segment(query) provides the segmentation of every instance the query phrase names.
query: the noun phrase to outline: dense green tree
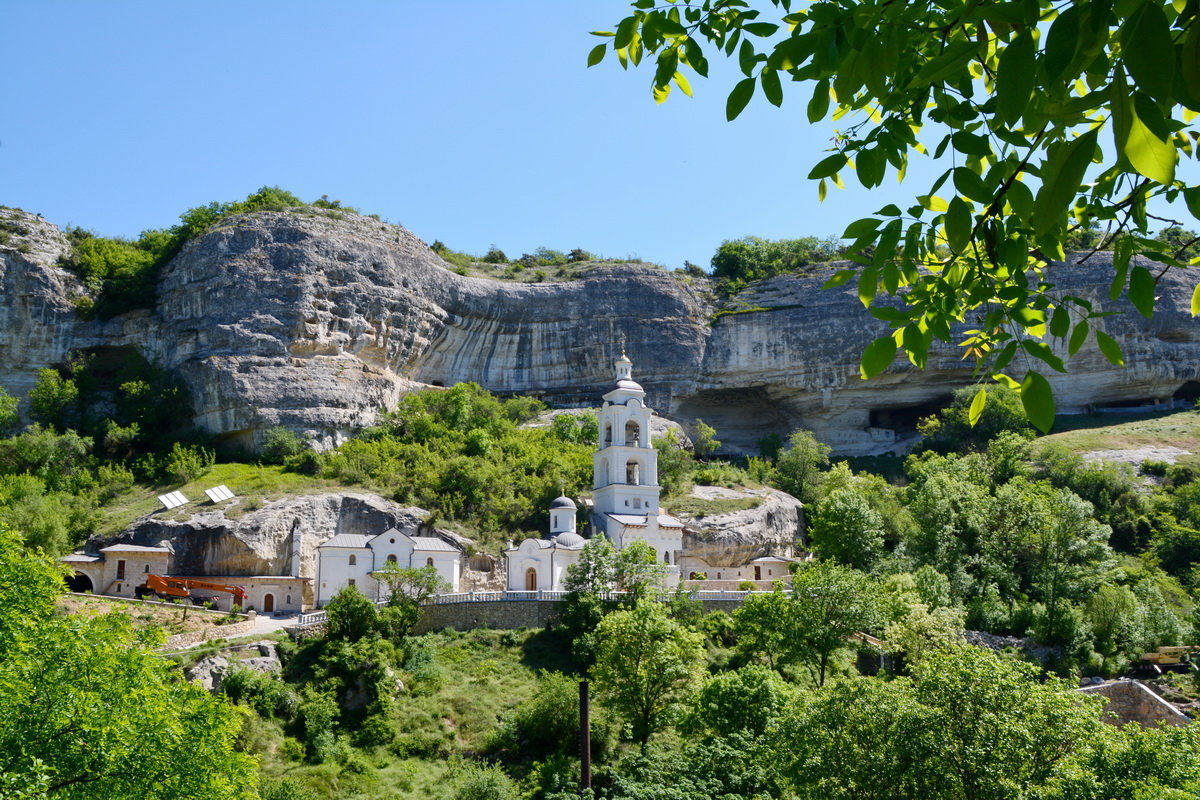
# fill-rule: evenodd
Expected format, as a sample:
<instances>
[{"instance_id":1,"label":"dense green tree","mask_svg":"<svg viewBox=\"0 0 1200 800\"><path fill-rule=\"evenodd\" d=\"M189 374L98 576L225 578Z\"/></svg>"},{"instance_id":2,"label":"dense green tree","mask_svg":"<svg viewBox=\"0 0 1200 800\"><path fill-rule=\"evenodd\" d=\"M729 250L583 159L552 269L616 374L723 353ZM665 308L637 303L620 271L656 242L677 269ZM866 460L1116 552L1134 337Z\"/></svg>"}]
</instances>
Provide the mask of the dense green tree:
<instances>
[{"instance_id":1,"label":"dense green tree","mask_svg":"<svg viewBox=\"0 0 1200 800\"><path fill-rule=\"evenodd\" d=\"M794 699L795 691L773 670L754 663L735 670L710 677L699 690L691 703L686 728L722 736L743 733L761 737L782 715L785 709Z\"/></svg>"},{"instance_id":2,"label":"dense green tree","mask_svg":"<svg viewBox=\"0 0 1200 800\"><path fill-rule=\"evenodd\" d=\"M325 607L327 618L327 635L329 639L353 642L369 636L375 631L378 617L376 605L369 599L354 585L348 585L337 592Z\"/></svg>"},{"instance_id":3,"label":"dense green tree","mask_svg":"<svg viewBox=\"0 0 1200 800\"><path fill-rule=\"evenodd\" d=\"M840 251L840 243L835 237L819 238L810 236L797 239L768 240L753 236L740 239L723 241L718 247L711 261L712 276L721 281L729 282L739 287L750 282L790 272L796 272L807 266L830 261Z\"/></svg>"},{"instance_id":4,"label":"dense green tree","mask_svg":"<svg viewBox=\"0 0 1200 800\"><path fill-rule=\"evenodd\" d=\"M241 721L225 701L180 678L171 663L153 654L154 637L134 631L126 614L79 618L60 616L53 607L62 585L60 572L49 558L23 550L16 535L0 529L0 715L0 793L7 797L11 787L34 792L29 797L129 800L248 800L255 796L256 772L253 761L232 748Z\"/></svg>"},{"instance_id":5,"label":"dense green tree","mask_svg":"<svg viewBox=\"0 0 1200 800\"><path fill-rule=\"evenodd\" d=\"M783 592L783 587L777 584L775 592L748 594L733 614L733 625L738 652L746 659L764 659L772 669L777 669L798 659L797 642L792 635L792 625L795 611L792 598Z\"/></svg>"},{"instance_id":6,"label":"dense green tree","mask_svg":"<svg viewBox=\"0 0 1200 800\"><path fill-rule=\"evenodd\" d=\"M373 573L374 578L388 589L387 606L379 611L379 625L389 638L397 640L407 635L420 619L421 604L436 593L449 590L450 584L443 580L434 566L412 567L400 567L392 561Z\"/></svg>"},{"instance_id":7,"label":"dense green tree","mask_svg":"<svg viewBox=\"0 0 1200 800\"><path fill-rule=\"evenodd\" d=\"M964 387L955 391L952 403L933 416L922 421L919 428L924 437L922 446L941 451L969 449L983 449L998 435L1008 432L1032 436L1034 430L1027 417L1018 392L1005 386L988 389L985 402L981 409L975 399L981 396L978 387Z\"/></svg>"},{"instance_id":8,"label":"dense green tree","mask_svg":"<svg viewBox=\"0 0 1200 800\"><path fill-rule=\"evenodd\" d=\"M10 395L0 386L0 436L6 436L15 430L19 422L18 401Z\"/></svg>"},{"instance_id":9,"label":"dense green tree","mask_svg":"<svg viewBox=\"0 0 1200 800\"><path fill-rule=\"evenodd\" d=\"M726 113L731 120L742 112L759 87L770 104L782 105L786 85L803 94L809 121L840 120L831 150L808 174L823 199L828 184L849 169L866 189L881 185L890 170L903 178L913 153L951 154L944 169L907 209L891 204L847 227L848 253L859 265L836 274L832 285L856 279L859 299L895 331L868 346L861 361L864 378L885 370L901 347L917 367L923 367L933 339L957 344L990 375L1032 357L1050 369L1061 370L1060 348L1051 349L1044 337L1062 338L1072 354L1091 338L1112 362L1122 363L1119 347L1093 322L1101 310L1088 300L1056 292L1046 259L1061 258L1073 230L1098 224L1116 241L1111 295L1125 294L1142 315L1154 313L1156 275L1146 264L1130 263L1133 252L1178 265L1174 245L1151 238L1149 202L1182 199L1192 217L1200 217L1200 187L1175 178L1180 155L1191 153L1200 93L1195 60L1200 34L1195 7L1157 0L1135 3L1073 2L897 4L887 0L802 6L787 0L731 3L717 0L656 4L638 1L587 57L591 66L613 50L623 67L654 57L653 94L661 103L674 85L691 94L687 73L709 75L708 54L735 56L744 76L727 96ZM1048 380L1029 369L1019 386L1029 418L1043 431L1053 425L1054 407ZM951 329L955 323L970 323L967 336Z\"/></svg>"},{"instance_id":10,"label":"dense green tree","mask_svg":"<svg viewBox=\"0 0 1200 800\"><path fill-rule=\"evenodd\" d=\"M675 430L668 430L665 434L654 438L653 442L658 454L658 481L664 496L672 496L680 494L688 487L690 477L695 466L695 462L692 455L684 446Z\"/></svg>"},{"instance_id":11,"label":"dense green tree","mask_svg":"<svg viewBox=\"0 0 1200 800\"><path fill-rule=\"evenodd\" d=\"M808 534L810 544L815 554L860 569L870 569L883 552L885 527L883 519L860 494L851 489L842 489L827 494L818 504L809 519Z\"/></svg>"},{"instance_id":12,"label":"dense green tree","mask_svg":"<svg viewBox=\"0 0 1200 800\"><path fill-rule=\"evenodd\" d=\"M997 656L986 649L962 646L935 652L917 666L912 679L840 681L807 699L785 725L789 762L786 771L801 798L876 798L892 800L1014 800L1031 796L1083 752L1103 729L1095 699L1079 694L1063 680L1042 681L1035 666Z\"/></svg>"},{"instance_id":13,"label":"dense green tree","mask_svg":"<svg viewBox=\"0 0 1200 800\"><path fill-rule=\"evenodd\" d=\"M44 368L38 371L38 380L29 393L30 415L34 420L53 427L61 431L76 426L79 421L79 389L74 379L70 377L64 378L57 369Z\"/></svg>"},{"instance_id":14,"label":"dense green tree","mask_svg":"<svg viewBox=\"0 0 1200 800\"><path fill-rule=\"evenodd\" d=\"M790 435L787 446L780 454L777 460L776 469L777 478L780 488L807 503L817 500L816 491L821 469L829 464L830 447L816 439L810 431L799 429Z\"/></svg>"},{"instance_id":15,"label":"dense green tree","mask_svg":"<svg viewBox=\"0 0 1200 800\"><path fill-rule=\"evenodd\" d=\"M669 722L686 692L692 687L699 673L703 653L699 635L670 620L661 604L653 601L641 601L631 609L612 612L598 625L596 641L596 660L592 674L597 689L607 706L630 723L633 737L644 749L651 736Z\"/></svg>"},{"instance_id":16,"label":"dense green tree","mask_svg":"<svg viewBox=\"0 0 1200 800\"><path fill-rule=\"evenodd\" d=\"M879 621L878 587L868 575L848 567L823 561L815 561L801 566L793 575L791 624L789 628L791 646L795 648L800 660L812 670L818 686L824 685L833 654L845 645L849 635L876 629Z\"/></svg>"}]
</instances>

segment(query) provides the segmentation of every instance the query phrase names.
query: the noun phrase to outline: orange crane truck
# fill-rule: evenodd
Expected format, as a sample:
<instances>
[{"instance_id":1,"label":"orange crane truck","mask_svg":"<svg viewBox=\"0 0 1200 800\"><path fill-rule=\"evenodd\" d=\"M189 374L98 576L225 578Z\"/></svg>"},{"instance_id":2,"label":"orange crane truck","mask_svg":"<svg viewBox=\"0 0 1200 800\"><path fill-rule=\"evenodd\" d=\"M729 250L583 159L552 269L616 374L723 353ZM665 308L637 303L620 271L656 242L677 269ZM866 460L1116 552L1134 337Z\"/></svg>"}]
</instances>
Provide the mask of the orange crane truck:
<instances>
[{"instance_id":1,"label":"orange crane truck","mask_svg":"<svg viewBox=\"0 0 1200 800\"><path fill-rule=\"evenodd\" d=\"M174 597L191 599L195 603L202 602L206 599L193 594L191 590L195 589L227 593L233 596L235 604L241 606L245 605L246 592L243 587L196 579L186 578L168 577L150 574L147 578L145 586L148 592L161 597Z\"/></svg>"}]
</instances>

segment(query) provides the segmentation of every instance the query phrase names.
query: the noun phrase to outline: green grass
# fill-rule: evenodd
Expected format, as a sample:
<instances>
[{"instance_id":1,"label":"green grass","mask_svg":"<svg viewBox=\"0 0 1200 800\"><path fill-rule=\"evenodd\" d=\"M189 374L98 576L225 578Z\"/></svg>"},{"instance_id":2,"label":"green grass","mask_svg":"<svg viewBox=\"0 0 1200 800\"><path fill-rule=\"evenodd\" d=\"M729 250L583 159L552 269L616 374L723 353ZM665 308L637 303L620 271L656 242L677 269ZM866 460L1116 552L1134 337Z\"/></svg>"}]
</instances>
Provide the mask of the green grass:
<instances>
[{"instance_id":1,"label":"green grass","mask_svg":"<svg viewBox=\"0 0 1200 800\"><path fill-rule=\"evenodd\" d=\"M394 694L389 720L396 736L390 744L359 750L344 763L309 764L289 753L284 728L277 722L250 714L240 740L247 750L261 758L263 776L268 782L291 780L313 790L318 798L352 797L367 800L439 800L450 797L462 765L486 751L491 736L507 713L534 693L538 667L559 657L545 651L552 648L544 632L478 630L467 632L444 631L425 635L435 654L432 665L415 674L402 671L397 674L405 686Z\"/></svg>"},{"instance_id":2,"label":"green grass","mask_svg":"<svg viewBox=\"0 0 1200 800\"><path fill-rule=\"evenodd\" d=\"M693 518L701 518L757 508L763 503L763 497L705 499L692 496L684 496L675 499L669 500L666 505L668 511L675 515Z\"/></svg>"},{"instance_id":3,"label":"green grass","mask_svg":"<svg viewBox=\"0 0 1200 800\"><path fill-rule=\"evenodd\" d=\"M1049 444L1059 444L1078 454L1099 450L1119 450L1150 446L1170 446L1200 454L1200 413L1196 411L1178 411L1158 414L1100 415L1061 416L1056 420L1055 433L1039 439L1036 446L1040 447ZM1200 462L1199 454L1183 461Z\"/></svg>"},{"instance_id":4,"label":"green grass","mask_svg":"<svg viewBox=\"0 0 1200 800\"><path fill-rule=\"evenodd\" d=\"M96 532L101 535L111 535L125 529L137 519L157 511L159 519L186 520L196 513L220 508L227 508L227 516L235 518L268 502L290 496L331 491L343 487L335 482L285 471L280 467L234 463L216 464L203 477L185 484L153 487L137 485L124 493L102 509L102 518ZM237 500L215 505L204 496L204 490L222 484L227 485L237 496ZM184 506L170 511L164 510L156 497L172 490L180 490L191 502Z\"/></svg>"}]
</instances>

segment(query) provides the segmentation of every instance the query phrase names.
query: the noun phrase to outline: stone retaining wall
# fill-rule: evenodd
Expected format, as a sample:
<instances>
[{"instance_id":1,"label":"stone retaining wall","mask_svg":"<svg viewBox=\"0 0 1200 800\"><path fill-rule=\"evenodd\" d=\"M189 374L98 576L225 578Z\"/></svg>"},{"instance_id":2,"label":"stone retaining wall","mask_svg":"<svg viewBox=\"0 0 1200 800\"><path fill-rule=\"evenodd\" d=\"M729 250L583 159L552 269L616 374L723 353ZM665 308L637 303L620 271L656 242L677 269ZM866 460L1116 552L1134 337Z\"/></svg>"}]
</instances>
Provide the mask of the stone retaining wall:
<instances>
[{"instance_id":1,"label":"stone retaining wall","mask_svg":"<svg viewBox=\"0 0 1200 800\"><path fill-rule=\"evenodd\" d=\"M1161 723L1174 726L1187 725L1191 720L1186 715L1164 700L1139 681L1131 680L1120 680L1079 689L1084 693L1101 695L1109 700L1105 708L1105 721L1115 725L1122 725L1135 722L1146 728L1156 727Z\"/></svg>"},{"instance_id":2,"label":"stone retaining wall","mask_svg":"<svg viewBox=\"0 0 1200 800\"><path fill-rule=\"evenodd\" d=\"M231 638L251 633L255 626L255 620L251 618L243 621L221 626L217 626L175 635L168 637L165 644L161 649L168 651L181 649L199 643L220 638Z\"/></svg>"},{"instance_id":3,"label":"stone retaining wall","mask_svg":"<svg viewBox=\"0 0 1200 800\"><path fill-rule=\"evenodd\" d=\"M462 631L480 628L501 629L536 628L545 627L556 621L560 612L561 600L499 600L436 604L422 607L421 618L412 633L420 634L439 629L449 629ZM741 605L741 599L700 600L705 613L720 610L730 614Z\"/></svg>"}]
</instances>

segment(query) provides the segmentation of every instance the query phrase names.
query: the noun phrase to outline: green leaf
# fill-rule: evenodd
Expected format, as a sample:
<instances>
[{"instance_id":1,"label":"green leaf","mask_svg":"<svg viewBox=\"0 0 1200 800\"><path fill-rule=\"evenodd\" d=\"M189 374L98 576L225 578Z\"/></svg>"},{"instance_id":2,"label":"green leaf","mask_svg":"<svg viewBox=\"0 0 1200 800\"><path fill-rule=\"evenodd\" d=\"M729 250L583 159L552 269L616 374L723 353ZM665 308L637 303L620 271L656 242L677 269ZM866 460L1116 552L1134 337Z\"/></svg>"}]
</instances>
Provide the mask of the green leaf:
<instances>
[{"instance_id":1,"label":"green leaf","mask_svg":"<svg viewBox=\"0 0 1200 800\"><path fill-rule=\"evenodd\" d=\"M1143 119L1145 112L1139 113L1139 102L1134 102L1128 106L1128 135L1123 147L1122 151L1137 172L1148 178L1163 184L1170 184L1174 179L1178 154L1169 137L1164 139L1155 134Z\"/></svg>"},{"instance_id":2,"label":"green leaf","mask_svg":"<svg viewBox=\"0 0 1200 800\"><path fill-rule=\"evenodd\" d=\"M1175 49L1168 21L1159 0L1143 0L1122 27L1120 32L1121 52L1130 76L1139 88L1158 100L1171 100L1175 70Z\"/></svg>"},{"instance_id":3,"label":"green leaf","mask_svg":"<svg viewBox=\"0 0 1200 800\"><path fill-rule=\"evenodd\" d=\"M986 405L987 397L987 392L986 387L981 387L974 397L969 407L968 416L969 425L972 427L976 426L981 416Z\"/></svg>"},{"instance_id":4,"label":"green leaf","mask_svg":"<svg viewBox=\"0 0 1200 800\"><path fill-rule=\"evenodd\" d=\"M1200 284L1198 284L1193 292L1191 300L1191 315L1194 317L1200 315Z\"/></svg>"},{"instance_id":5,"label":"green leaf","mask_svg":"<svg viewBox=\"0 0 1200 800\"><path fill-rule=\"evenodd\" d=\"M858 239L874 233L878 228L882 221L875 218L868 217L856 220L849 224L844 231L841 238L846 239Z\"/></svg>"},{"instance_id":6,"label":"green leaf","mask_svg":"<svg viewBox=\"0 0 1200 800\"><path fill-rule=\"evenodd\" d=\"M857 294L860 301L865 308L869 308L875 297L877 292L878 282L878 269L873 265L867 267L860 273L857 285Z\"/></svg>"},{"instance_id":7,"label":"green leaf","mask_svg":"<svg viewBox=\"0 0 1200 800\"><path fill-rule=\"evenodd\" d=\"M1074 356L1086 341L1089 331L1089 324L1085 321L1080 321L1075 326L1068 344L1068 352L1070 356Z\"/></svg>"},{"instance_id":8,"label":"green leaf","mask_svg":"<svg viewBox=\"0 0 1200 800\"><path fill-rule=\"evenodd\" d=\"M810 123L820 122L826 116L831 102L828 79L822 79L816 83L812 97L807 106L807 117Z\"/></svg>"},{"instance_id":9,"label":"green leaf","mask_svg":"<svg viewBox=\"0 0 1200 800\"><path fill-rule=\"evenodd\" d=\"M1064 337L1070 329L1070 315L1068 309L1064 306L1059 305L1053 312L1049 326L1050 333L1054 336L1060 338Z\"/></svg>"},{"instance_id":10,"label":"green leaf","mask_svg":"<svg viewBox=\"0 0 1200 800\"><path fill-rule=\"evenodd\" d=\"M1134 266L1130 276L1128 295L1130 300L1142 316L1149 318L1153 316L1155 301L1156 281L1152 273L1145 266Z\"/></svg>"},{"instance_id":11,"label":"green leaf","mask_svg":"<svg viewBox=\"0 0 1200 800\"><path fill-rule=\"evenodd\" d=\"M1001 121L1011 124L1020 119L1029 104L1034 85L1035 75L1035 45L1031 34L1027 29L1017 36L1003 51L999 59L996 80L996 92L997 98L996 115Z\"/></svg>"},{"instance_id":12,"label":"green leaf","mask_svg":"<svg viewBox=\"0 0 1200 800\"><path fill-rule=\"evenodd\" d=\"M1043 167L1043 183L1036 196L1032 218L1035 233L1040 236L1060 226L1078 191L1086 171L1095 153L1098 129L1093 128L1072 141L1065 147L1049 153Z\"/></svg>"},{"instance_id":13,"label":"green leaf","mask_svg":"<svg viewBox=\"0 0 1200 800\"><path fill-rule=\"evenodd\" d=\"M948 209L944 217L944 222L947 237L950 248L953 252L960 253L965 250L971 238L972 226L972 215L969 205L961 198L956 196L950 201Z\"/></svg>"},{"instance_id":14,"label":"green leaf","mask_svg":"<svg viewBox=\"0 0 1200 800\"><path fill-rule=\"evenodd\" d=\"M990 204L994 197L994 191L988 188L981 177L972 169L965 167L956 167L953 172L953 178L955 187L959 193L968 198L985 205Z\"/></svg>"},{"instance_id":15,"label":"green leaf","mask_svg":"<svg viewBox=\"0 0 1200 800\"><path fill-rule=\"evenodd\" d=\"M764 94L769 102L773 105L777 107L781 106L783 99L783 93L778 72L773 69L765 68L760 75L760 80Z\"/></svg>"},{"instance_id":16,"label":"green leaf","mask_svg":"<svg viewBox=\"0 0 1200 800\"><path fill-rule=\"evenodd\" d=\"M857 270L853 269L843 269L838 271L823 284L822 289L830 289L839 287L847 283L853 277L857 274Z\"/></svg>"},{"instance_id":17,"label":"green leaf","mask_svg":"<svg viewBox=\"0 0 1200 800\"><path fill-rule=\"evenodd\" d=\"M1128 235L1118 238L1113 250L1113 264L1115 273L1110 289L1109 295L1111 300L1117 300L1125 288L1127 274L1133 246L1133 241Z\"/></svg>"},{"instance_id":18,"label":"green leaf","mask_svg":"<svg viewBox=\"0 0 1200 800\"><path fill-rule=\"evenodd\" d=\"M1023 340L1021 343L1023 349L1032 356L1044 362L1057 372L1064 373L1067 371L1061 359L1055 355L1048 345L1043 342L1036 342L1029 340Z\"/></svg>"},{"instance_id":19,"label":"green leaf","mask_svg":"<svg viewBox=\"0 0 1200 800\"><path fill-rule=\"evenodd\" d=\"M892 363L897 351L897 345L892 335L875 339L865 348L861 358L860 373L863 380L868 379L882 372Z\"/></svg>"},{"instance_id":20,"label":"green leaf","mask_svg":"<svg viewBox=\"0 0 1200 800\"><path fill-rule=\"evenodd\" d=\"M592 49L589 54L587 60L587 65L589 68L598 64L603 60L607 49L607 44L601 43Z\"/></svg>"},{"instance_id":21,"label":"green leaf","mask_svg":"<svg viewBox=\"0 0 1200 800\"><path fill-rule=\"evenodd\" d=\"M747 78L740 81L731 92L727 99L726 110L727 121L732 121L742 112L754 94L756 82L753 78Z\"/></svg>"},{"instance_id":22,"label":"green leaf","mask_svg":"<svg viewBox=\"0 0 1200 800\"><path fill-rule=\"evenodd\" d=\"M1096 341L1099 348L1109 362L1116 366L1124 366L1123 354L1119 345L1113 338L1103 331L1097 330L1095 333Z\"/></svg>"},{"instance_id":23,"label":"green leaf","mask_svg":"<svg viewBox=\"0 0 1200 800\"><path fill-rule=\"evenodd\" d=\"M687 79L681 72L674 72L673 79L674 82L686 96L691 97L693 96L689 81Z\"/></svg>"},{"instance_id":24,"label":"green leaf","mask_svg":"<svg viewBox=\"0 0 1200 800\"><path fill-rule=\"evenodd\" d=\"M817 179L829 177L835 174L845 166L847 162L847 157L842 153L835 153L819 162L808 174L808 179Z\"/></svg>"},{"instance_id":25,"label":"green leaf","mask_svg":"<svg viewBox=\"0 0 1200 800\"><path fill-rule=\"evenodd\" d=\"M1044 433L1048 433L1054 424L1055 414L1055 407L1052 389L1045 377L1035 371L1031 371L1026 374L1020 390L1022 403L1027 417L1036 428Z\"/></svg>"}]
</instances>

